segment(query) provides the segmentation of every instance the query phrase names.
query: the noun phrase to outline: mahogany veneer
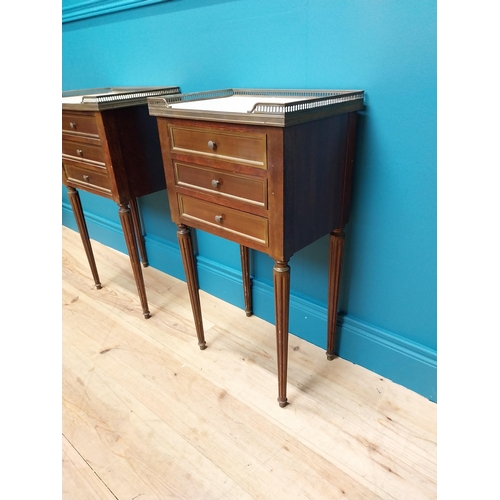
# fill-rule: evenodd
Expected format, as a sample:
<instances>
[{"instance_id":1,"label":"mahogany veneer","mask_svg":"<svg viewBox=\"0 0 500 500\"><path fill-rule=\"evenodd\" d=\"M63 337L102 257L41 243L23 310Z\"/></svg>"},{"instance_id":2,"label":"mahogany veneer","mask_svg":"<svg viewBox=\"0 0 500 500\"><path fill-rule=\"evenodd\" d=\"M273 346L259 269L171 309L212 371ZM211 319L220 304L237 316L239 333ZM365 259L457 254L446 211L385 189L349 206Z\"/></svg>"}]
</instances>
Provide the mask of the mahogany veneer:
<instances>
[{"instance_id":1,"label":"mahogany veneer","mask_svg":"<svg viewBox=\"0 0 500 500\"><path fill-rule=\"evenodd\" d=\"M206 348L193 250L189 228L204 230L240 244L246 315L252 315L248 248L264 252L275 260L274 271L278 373L278 402L283 408L287 403L286 395L290 274L289 260L294 253L325 235L330 233L329 299L327 357L333 360L344 225L348 222L357 118L357 111L363 107L363 91L227 91L199 94L199 110L196 105L197 94L186 94L169 98L148 98L149 111L157 120L172 220L176 223L200 348ZM255 100L275 98L279 105L262 106L263 112L218 111L216 100L238 96L245 98L254 94ZM280 99L286 100L291 95L301 102L281 105Z\"/></svg>"},{"instance_id":2,"label":"mahogany veneer","mask_svg":"<svg viewBox=\"0 0 500 500\"><path fill-rule=\"evenodd\" d=\"M119 205L119 215L144 316L150 317L140 260L146 268L148 264L137 201L138 197L164 189L165 184L159 140L155 120L149 115L146 97L153 95L181 92L178 87L152 87L122 88L92 89L84 91L72 91L63 93L62 116L62 179L68 190L68 194L97 289L102 287L99 277L77 188L113 200Z\"/></svg>"}]
</instances>

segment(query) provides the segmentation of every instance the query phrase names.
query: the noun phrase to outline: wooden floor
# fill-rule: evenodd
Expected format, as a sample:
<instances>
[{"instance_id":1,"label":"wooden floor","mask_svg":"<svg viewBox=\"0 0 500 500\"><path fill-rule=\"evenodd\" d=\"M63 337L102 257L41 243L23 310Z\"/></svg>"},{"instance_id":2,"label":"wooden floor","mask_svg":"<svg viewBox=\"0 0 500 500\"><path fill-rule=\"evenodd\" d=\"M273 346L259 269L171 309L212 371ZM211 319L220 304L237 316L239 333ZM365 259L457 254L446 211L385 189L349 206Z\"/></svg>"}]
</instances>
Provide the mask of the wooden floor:
<instances>
[{"instance_id":1,"label":"wooden floor","mask_svg":"<svg viewBox=\"0 0 500 500\"><path fill-rule=\"evenodd\" d=\"M92 242L103 288L96 291L78 233L63 227L63 374L62 403L63 499L102 500L235 499L382 499L415 500L436 498L436 404L367 370L339 358L328 362L323 350L290 335L288 393L290 404L285 408L278 407L274 326L256 317L246 318L244 311L202 292L201 297L208 348L202 352L198 347L185 283L152 268L143 269L152 317L145 321L139 303L128 257L96 242Z\"/></svg>"}]
</instances>

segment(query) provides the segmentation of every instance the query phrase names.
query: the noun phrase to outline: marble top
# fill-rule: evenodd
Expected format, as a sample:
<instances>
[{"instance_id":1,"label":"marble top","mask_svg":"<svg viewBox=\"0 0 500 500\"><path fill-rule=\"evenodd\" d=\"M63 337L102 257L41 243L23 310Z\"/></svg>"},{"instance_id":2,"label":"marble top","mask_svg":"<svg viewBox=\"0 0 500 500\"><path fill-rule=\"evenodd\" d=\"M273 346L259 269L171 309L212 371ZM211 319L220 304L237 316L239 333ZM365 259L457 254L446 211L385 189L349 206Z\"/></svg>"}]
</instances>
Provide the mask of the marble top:
<instances>
[{"instance_id":1,"label":"marble top","mask_svg":"<svg viewBox=\"0 0 500 500\"><path fill-rule=\"evenodd\" d=\"M153 96L177 94L181 92L179 87L110 87L106 88L96 88L81 90L67 91L62 93L62 103L63 109L101 110L105 109L130 106L147 103L147 98Z\"/></svg>"},{"instance_id":2,"label":"marble top","mask_svg":"<svg viewBox=\"0 0 500 500\"><path fill-rule=\"evenodd\" d=\"M180 109L192 110L225 112L244 113L251 112L257 103L264 103L271 106L274 104L280 105L303 100L303 97L275 97L253 96L245 96L233 95L235 96L224 97L216 99L208 99L204 100L188 101L177 103L173 103L169 105L171 108Z\"/></svg>"},{"instance_id":3,"label":"marble top","mask_svg":"<svg viewBox=\"0 0 500 500\"><path fill-rule=\"evenodd\" d=\"M83 102L83 98L86 97L92 97L102 95L98 93L96 94L86 94L70 96L63 96L62 99L62 103L65 104L79 104Z\"/></svg>"}]
</instances>

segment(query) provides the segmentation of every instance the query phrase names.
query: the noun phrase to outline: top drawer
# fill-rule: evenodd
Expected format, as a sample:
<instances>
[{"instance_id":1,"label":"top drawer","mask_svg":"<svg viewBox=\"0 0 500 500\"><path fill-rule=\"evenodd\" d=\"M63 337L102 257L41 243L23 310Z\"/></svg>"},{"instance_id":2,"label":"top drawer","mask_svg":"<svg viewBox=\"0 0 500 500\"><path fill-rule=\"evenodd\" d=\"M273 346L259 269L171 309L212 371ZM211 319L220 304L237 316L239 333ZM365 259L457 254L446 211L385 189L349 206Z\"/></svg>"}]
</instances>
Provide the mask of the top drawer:
<instances>
[{"instance_id":1,"label":"top drawer","mask_svg":"<svg viewBox=\"0 0 500 500\"><path fill-rule=\"evenodd\" d=\"M84 135L99 138L97 124L93 113L84 113L62 112L62 128L63 132L71 133L77 135Z\"/></svg>"},{"instance_id":2,"label":"top drawer","mask_svg":"<svg viewBox=\"0 0 500 500\"><path fill-rule=\"evenodd\" d=\"M232 132L176 126L169 125L169 129L171 140L172 152L193 154L211 157L224 160L247 164L260 168L267 168L266 161L266 134L256 134Z\"/></svg>"}]
</instances>

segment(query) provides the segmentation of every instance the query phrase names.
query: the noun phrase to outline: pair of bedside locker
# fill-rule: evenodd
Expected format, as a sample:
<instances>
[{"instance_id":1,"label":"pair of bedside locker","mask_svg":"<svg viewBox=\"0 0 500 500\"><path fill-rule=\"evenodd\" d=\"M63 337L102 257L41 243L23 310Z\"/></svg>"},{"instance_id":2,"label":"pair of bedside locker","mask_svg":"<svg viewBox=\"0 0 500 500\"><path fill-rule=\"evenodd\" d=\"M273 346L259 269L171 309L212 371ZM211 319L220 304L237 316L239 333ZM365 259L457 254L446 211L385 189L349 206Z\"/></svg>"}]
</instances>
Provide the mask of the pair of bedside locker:
<instances>
[{"instance_id":1,"label":"pair of bedside locker","mask_svg":"<svg viewBox=\"0 0 500 500\"><path fill-rule=\"evenodd\" d=\"M97 289L100 284L78 195L77 188L113 199L117 204L144 316L150 316L139 257L148 265L135 198L163 189L167 189L172 221L178 226L178 237L200 350L206 348L195 261L190 229L203 230L239 244L246 315L252 315L251 282L249 268L249 249L265 252L273 259L278 375L278 402L281 407L287 406L288 323L290 286L290 259L294 253L330 233L327 357L333 359L341 262L344 238L343 228L348 221L356 130L357 112L363 108L364 92L339 90L295 90L231 89L183 94L178 87L145 87L77 91L63 94L63 176Z\"/></svg>"}]
</instances>

